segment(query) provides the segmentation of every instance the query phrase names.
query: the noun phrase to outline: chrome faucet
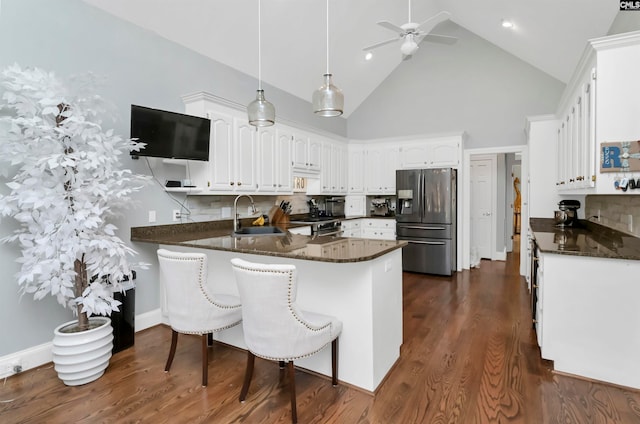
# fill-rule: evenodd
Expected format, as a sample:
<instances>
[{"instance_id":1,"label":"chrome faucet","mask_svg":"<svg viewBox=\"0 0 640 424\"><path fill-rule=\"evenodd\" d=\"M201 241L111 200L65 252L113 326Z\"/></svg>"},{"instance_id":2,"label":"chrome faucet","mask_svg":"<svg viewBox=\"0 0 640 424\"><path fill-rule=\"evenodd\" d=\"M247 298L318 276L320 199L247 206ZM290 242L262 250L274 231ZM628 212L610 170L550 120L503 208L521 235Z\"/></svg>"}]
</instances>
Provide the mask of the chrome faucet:
<instances>
[{"instance_id":1,"label":"chrome faucet","mask_svg":"<svg viewBox=\"0 0 640 424\"><path fill-rule=\"evenodd\" d=\"M239 222L239 215L237 211L237 206L238 200L242 197L246 197L250 199L252 211L252 214L255 214L257 210L256 209L253 198L250 195L246 194L241 194L236 197L234 201L234 209L233 230L234 232L238 231L239 227L240 227Z\"/></svg>"}]
</instances>

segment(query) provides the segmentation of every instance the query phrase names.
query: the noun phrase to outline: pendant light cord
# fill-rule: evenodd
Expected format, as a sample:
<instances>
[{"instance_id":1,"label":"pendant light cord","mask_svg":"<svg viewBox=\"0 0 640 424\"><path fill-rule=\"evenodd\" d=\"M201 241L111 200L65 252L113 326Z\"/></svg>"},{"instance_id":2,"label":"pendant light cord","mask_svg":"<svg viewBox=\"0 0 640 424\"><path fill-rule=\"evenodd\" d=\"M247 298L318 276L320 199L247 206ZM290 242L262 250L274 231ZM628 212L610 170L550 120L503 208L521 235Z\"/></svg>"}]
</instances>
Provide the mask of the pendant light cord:
<instances>
[{"instance_id":1,"label":"pendant light cord","mask_svg":"<svg viewBox=\"0 0 640 424\"><path fill-rule=\"evenodd\" d=\"M408 22L410 23L412 22L411 17L411 0L408 0Z\"/></svg>"},{"instance_id":2,"label":"pendant light cord","mask_svg":"<svg viewBox=\"0 0 640 424\"><path fill-rule=\"evenodd\" d=\"M261 0L258 0L258 62L259 60L258 69L258 78L259 82L258 89L262 91L261 69Z\"/></svg>"},{"instance_id":3,"label":"pendant light cord","mask_svg":"<svg viewBox=\"0 0 640 424\"><path fill-rule=\"evenodd\" d=\"M326 11L327 15L326 20L326 38L327 48L326 57L327 67L326 74L329 74L329 22L329 0L326 0Z\"/></svg>"}]
</instances>

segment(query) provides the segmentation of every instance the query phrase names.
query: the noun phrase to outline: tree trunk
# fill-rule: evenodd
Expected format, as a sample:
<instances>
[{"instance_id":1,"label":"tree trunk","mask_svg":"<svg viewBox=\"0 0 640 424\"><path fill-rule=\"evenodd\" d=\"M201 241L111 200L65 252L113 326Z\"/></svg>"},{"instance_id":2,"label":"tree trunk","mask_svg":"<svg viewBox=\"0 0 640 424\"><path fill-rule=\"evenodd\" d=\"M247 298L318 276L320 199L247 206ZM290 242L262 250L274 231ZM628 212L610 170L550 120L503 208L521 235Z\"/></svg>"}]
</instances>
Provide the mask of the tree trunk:
<instances>
[{"instance_id":1,"label":"tree trunk","mask_svg":"<svg viewBox=\"0 0 640 424\"><path fill-rule=\"evenodd\" d=\"M81 259L76 259L74 263L74 268L76 273L75 284L75 288L74 292L76 299L82 296L83 291L88 285L86 268L86 264L84 261L84 254ZM79 331L84 331L89 329L89 322L87 314L82 311L83 304L77 304L78 327Z\"/></svg>"}]
</instances>

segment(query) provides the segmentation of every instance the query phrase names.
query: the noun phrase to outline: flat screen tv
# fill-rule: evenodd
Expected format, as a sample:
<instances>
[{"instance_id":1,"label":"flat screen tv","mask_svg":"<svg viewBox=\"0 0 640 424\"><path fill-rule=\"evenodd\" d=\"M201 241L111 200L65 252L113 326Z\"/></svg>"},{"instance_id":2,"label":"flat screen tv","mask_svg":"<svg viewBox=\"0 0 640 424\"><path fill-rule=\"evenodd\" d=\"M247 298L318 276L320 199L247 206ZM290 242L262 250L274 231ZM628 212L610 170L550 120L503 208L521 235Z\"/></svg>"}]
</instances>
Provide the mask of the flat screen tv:
<instances>
[{"instance_id":1,"label":"flat screen tv","mask_svg":"<svg viewBox=\"0 0 640 424\"><path fill-rule=\"evenodd\" d=\"M138 152L131 152L132 157L145 156L163 158L182 159L208 161L209 157L210 131L210 119L134 105L131 105L131 138L137 138L139 142L147 143L145 147Z\"/></svg>"}]
</instances>

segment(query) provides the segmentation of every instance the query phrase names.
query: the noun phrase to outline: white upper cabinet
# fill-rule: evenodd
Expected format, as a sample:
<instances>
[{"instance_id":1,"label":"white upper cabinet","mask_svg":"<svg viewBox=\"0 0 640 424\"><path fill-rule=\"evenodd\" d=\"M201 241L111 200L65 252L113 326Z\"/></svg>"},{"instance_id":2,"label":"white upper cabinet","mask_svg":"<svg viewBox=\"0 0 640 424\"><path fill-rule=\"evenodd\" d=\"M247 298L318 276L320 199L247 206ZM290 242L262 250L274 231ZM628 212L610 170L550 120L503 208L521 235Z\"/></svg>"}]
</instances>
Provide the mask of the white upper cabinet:
<instances>
[{"instance_id":1,"label":"white upper cabinet","mask_svg":"<svg viewBox=\"0 0 640 424\"><path fill-rule=\"evenodd\" d=\"M403 142L400 147L400 169L431 168L449 167L456 168L460 165L462 153L462 143L461 136L453 136L449 137L441 137L420 141Z\"/></svg>"},{"instance_id":2,"label":"white upper cabinet","mask_svg":"<svg viewBox=\"0 0 640 424\"><path fill-rule=\"evenodd\" d=\"M347 193L347 147L341 143L326 139L322 141L321 156L320 190L317 190L318 194L337 194L342 195Z\"/></svg>"},{"instance_id":3,"label":"white upper cabinet","mask_svg":"<svg viewBox=\"0 0 640 424\"><path fill-rule=\"evenodd\" d=\"M374 195L395 194L395 172L398 167L398 149L393 145L382 145L378 146L368 146L365 153L365 193Z\"/></svg>"},{"instance_id":4,"label":"white upper cabinet","mask_svg":"<svg viewBox=\"0 0 640 424\"><path fill-rule=\"evenodd\" d=\"M317 137L301 132L293 133L293 168L300 171L313 172L319 172L320 170L322 148L322 144Z\"/></svg>"},{"instance_id":5,"label":"white upper cabinet","mask_svg":"<svg viewBox=\"0 0 640 424\"><path fill-rule=\"evenodd\" d=\"M365 174L364 176L365 153L364 147L359 145L349 145L348 150L348 194L364 194L364 182Z\"/></svg>"},{"instance_id":6,"label":"white upper cabinet","mask_svg":"<svg viewBox=\"0 0 640 424\"><path fill-rule=\"evenodd\" d=\"M640 194L640 189L619 190L616 185L622 178L635 179L640 178L640 171L633 171L636 160L632 155L640 133L640 120L637 115L640 108L640 97L632 93L640 93L640 79L633 76L640 75L640 30L590 40L559 104L557 116L560 121L557 133L557 149L558 161L556 183L558 190L565 194ZM615 157L612 168L601 168L601 158L603 151L603 143L617 143L614 150L620 152Z\"/></svg>"},{"instance_id":7,"label":"white upper cabinet","mask_svg":"<svg viewBox=\"0 0 640 424\"><path fill-rule=\"evenodd\" d=\"M276 126L263 128L258 131L258 158L257 162L258 172L258 181L257 192L266 193L292 193L292 174L291 153L292 133L284 128L276 128Z\"/></svg>"}]
</instances>

